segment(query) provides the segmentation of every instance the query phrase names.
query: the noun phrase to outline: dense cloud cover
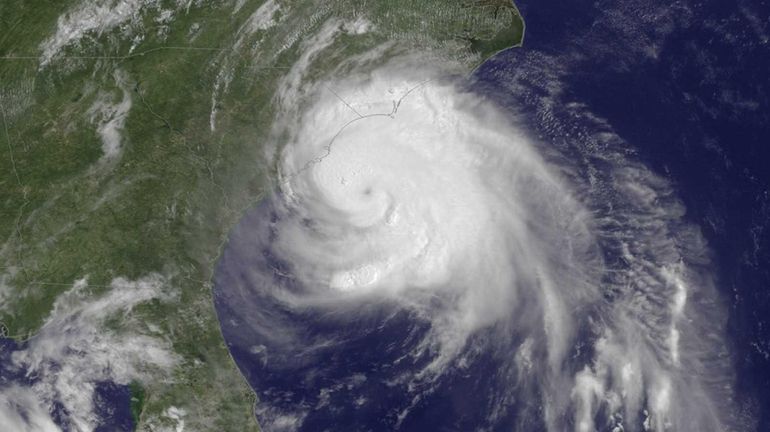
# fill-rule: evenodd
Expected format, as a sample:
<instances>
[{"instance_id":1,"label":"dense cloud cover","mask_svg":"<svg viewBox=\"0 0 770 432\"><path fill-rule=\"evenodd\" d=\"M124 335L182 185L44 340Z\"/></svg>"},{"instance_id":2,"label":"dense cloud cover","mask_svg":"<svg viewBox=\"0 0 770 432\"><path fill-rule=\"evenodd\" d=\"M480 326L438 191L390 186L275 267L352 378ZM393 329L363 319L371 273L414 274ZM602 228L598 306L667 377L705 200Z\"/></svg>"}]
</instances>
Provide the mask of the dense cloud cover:
<instances>
[{"instance_id":1,"label":"dense cloud cover","mask_svg":"<svg viewBox=\"0 0 770 432\"><path fill-rule=\"evenodd\" d=\"M314 382L324 373L290 359L305 355L312 361L348 364L349 346L361 337L373 338L405 312L411 321L404 334L384 346L377 373L351 373L348 400L355 400L355 388L367 380L383 380L403 394L406 404L395 403L391 428L398 428L415 408L427 404L457 375L478 373L480 363L491 382L483 394L484 424L493 431L505 424L524 430L593 430L606 427L630 430L724 430L729 410L731 372L720 340L722 315L708 270L708 250L698 231L683 220L684 210L668 183L619 151L608 152L602 163L613 183L600 194L570 159L518 129L513 115L468 89L462 80L403 56L384 66L366 67L342 80L321 81L283 94L284 114L275 134L280 176L266 205L270 214L247 219L233 235L242 239L224 254L224 274L242 245L262 252L237 258L248 270L224 282L232 329L252 338L251 356L262 360L252 378L261 399L257 417L271 430L303 430L316 412L337 409L327 396L337 388L322 388L318 400L302 398L267 378L273 374L296 374L295 381ZM604 129L603 142L622 147L625 143ZM374 402L360 394L360 407ZM336 328L361 328L341 335ZM298 399L288 413L287 399Z\"/></svg>"}]
</instances>

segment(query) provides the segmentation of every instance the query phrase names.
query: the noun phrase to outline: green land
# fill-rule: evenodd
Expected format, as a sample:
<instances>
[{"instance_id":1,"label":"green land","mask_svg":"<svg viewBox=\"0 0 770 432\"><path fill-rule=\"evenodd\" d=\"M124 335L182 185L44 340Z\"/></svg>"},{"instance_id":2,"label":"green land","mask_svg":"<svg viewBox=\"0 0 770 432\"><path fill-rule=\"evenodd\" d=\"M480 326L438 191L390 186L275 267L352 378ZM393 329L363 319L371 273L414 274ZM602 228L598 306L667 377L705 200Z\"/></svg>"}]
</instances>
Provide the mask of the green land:
<instances>
[{"instance_id":1,"label":"green land","mask_svg":"<svg viewBox=\"0 0 770 432\"><path fill-rule=\"evenodd\" d=\"M140 430L153 430L164 422L161 414L172 405L186 410L185 430L257 431L253 416L254 396L232 362L221 337L210 295L212 270L229 229L262 195L272 162L264 160L261 143L266 141L276 110L271 104L279 82L320 29L337 19L343 23L363 19L372 25L365 33L341 32L308 66L307 80L328 76L342 60L390 42L400 49L415 49L462 63L470 70L496 51L521 44L524 24L515 6L504 0L455 1L449 0L279 1L270 26L252 24L263 1L155 1L138 8L131 24L87 31L41 66L41 46L56 33L62 19L82 5L77 1L32 0L0 2L0 166L0 324L13 338L24 339L36 333L51 311L53 302L77 280L87 276L91 295L102 295L116 276L135 280L154 273L163 275L178 294L175 300L146 302L131 311L132 319L118 316L106 323L114 333L141 331L149 324L164 334L182 360L168 378L132 383L132 411ZM125 99L132 103L120 128L120 155L106 159L99 127L107 117L93 113L98 104L118 105ZM214 131L211 126L212 109L216 110Z\"/></svg>"}]
</instances>

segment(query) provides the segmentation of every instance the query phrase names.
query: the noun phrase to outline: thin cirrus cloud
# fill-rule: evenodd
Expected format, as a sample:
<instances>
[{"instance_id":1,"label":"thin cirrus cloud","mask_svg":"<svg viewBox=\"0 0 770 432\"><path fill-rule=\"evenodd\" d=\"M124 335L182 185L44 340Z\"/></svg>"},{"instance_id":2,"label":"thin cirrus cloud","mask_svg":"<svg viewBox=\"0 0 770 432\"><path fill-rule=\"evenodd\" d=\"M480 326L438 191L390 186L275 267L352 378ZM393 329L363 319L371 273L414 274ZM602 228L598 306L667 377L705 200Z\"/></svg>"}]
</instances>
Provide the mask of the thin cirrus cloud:
<instances>
[{"instance_id":1,"label":"thin cirrus cloud","mask_svg":"<svg viewBox=\"0 0 770 432\"><path fill-rule=\"evenodd\" d=\"M260 287L279 304L293 310L345 311L353 316L367 313L361 305L392 301L430 321L430 330L418 347L433 358L413 379L427 383L469 360L467 350L476 333L494 328L498 349L507 349L519 375L513 384L516 392L542 396L544 423L553 431L566 427L565 412L576 430L594 430L598 412L608 413L607 423L643 425L655 430L697 424L705 430L719 430L723 416L718 401L730 376L723 354L707 350L723 315L712 302L689 302L694 294L702 299L716 296L708 268L708 248L697 230L683 220L684 210L668 183L619 151L606 156L611 181L601 195L574 174L566 159L543 157L543 146L511 124L511 115L437 71L407 56L345 77L301 87L289 85L279 98L284 107L303 106L302 110L287 109L277 127L290 138L277 148L281 172L271 204L276 210L270 253L288 264L302 291ZM272 328L273 334L286 336L283 346L302 346L295 332ZM590 356L575 360L588 334ZM595 201L596 194L611 198L614 205ZM710 364L709 371L692 369L694 365ZM622 259L607 261L610 249Z\"/></svg>"},{"instance_id":2,"label":"thin cirrus cloud","mask_svg":"<svg viewBox=\"0 0 770 432\"><path fill-rule=\"evenodd\" d=\"M134 281L118 278L112 281L109 293L95 298L87 294L88 284L85 278L75 282L72 288L57 298L52 311L41 330L14 350L7 352L7 369L18 378L0 386L0 423L14 425L14 431L59 431L61 426L68 430L91 431L102 423L95 402L96 387L101 383L110 382L126 386L133 380L146 380L149 376L165 375L180 361L168 342L140 324L134 323L130 327L138 327L139 331L119 332L105 327L105 320L120 316L124 320L130 320L130 312L136 306L152 299L169 300L166 281L156 274ZM57 404L65 414L54 417Z\"/></svg>"}]
</instances>

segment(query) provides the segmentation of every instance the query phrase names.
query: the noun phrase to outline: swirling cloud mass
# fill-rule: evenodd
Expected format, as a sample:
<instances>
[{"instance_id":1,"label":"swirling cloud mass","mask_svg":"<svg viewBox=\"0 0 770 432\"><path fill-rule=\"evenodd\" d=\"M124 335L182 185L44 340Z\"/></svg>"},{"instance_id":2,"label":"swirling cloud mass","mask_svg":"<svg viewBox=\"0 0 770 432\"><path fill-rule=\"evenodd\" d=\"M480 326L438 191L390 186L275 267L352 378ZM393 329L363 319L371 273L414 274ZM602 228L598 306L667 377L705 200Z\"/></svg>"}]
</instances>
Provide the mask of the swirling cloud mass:
<instances>
[{"instance_id":1,"label":"swirling cloud mass","mask_svg":"<svg viewBox=\"0 0 770 432\"><path fill-rule=\"evenodd\" d=\"M542 322L552 332L548 344L556 357L564 352L566 310L580 297L597 297L585 265L594 266L597 251L592 247L586 212L570 195L568 190L523 137L489 104L449 82L424 79L435 73L421 70L423 81L398 69L383 69L350 84L356 93L341 95L320 91L318 102L302 116L301 127L284 152L282 172L288 173L280 196L288 213L281 215L276 249L280 258L293 264L292 271L312 291L290 301L327 303L330 296L365 301L375 298L394 300L419 310L433 321L433 336L445 362L457 354L471 333L508 316L524 301L544 304ZM558 295L555 288L570 285L572 290Z\"/></svg>"},{"instance_id":2,"label":"swirling cloud mass","mask_svg":"<svg viewBox=\"0 0 770 432\"><path fill-rule=\"evenodd\" d=\"M321 430L331 417L359 431L365 418L381 417L384 430L412 430L430 414L449 425L496 430L724 430L730 426L730 368L720 335L723 317L708 270L708 250L698 231L684 221L684 210L667 182L618 150L592 162L612 180L601 192L575 162L586 155L565 155L529 136L513 116L470 88L467 81L404 56L384 65L359 67L342 80L323 80L283 95L283 116L275 132L278 172L274 194L237 228L220 264L218 285L229 287L216 296L226 336L236 330L250 351L233 354L255 365L246 375L259 391L258 418L266 430ZM626 144L605 130L604 139L621 148Z\"/></svg>"}]
</instances>

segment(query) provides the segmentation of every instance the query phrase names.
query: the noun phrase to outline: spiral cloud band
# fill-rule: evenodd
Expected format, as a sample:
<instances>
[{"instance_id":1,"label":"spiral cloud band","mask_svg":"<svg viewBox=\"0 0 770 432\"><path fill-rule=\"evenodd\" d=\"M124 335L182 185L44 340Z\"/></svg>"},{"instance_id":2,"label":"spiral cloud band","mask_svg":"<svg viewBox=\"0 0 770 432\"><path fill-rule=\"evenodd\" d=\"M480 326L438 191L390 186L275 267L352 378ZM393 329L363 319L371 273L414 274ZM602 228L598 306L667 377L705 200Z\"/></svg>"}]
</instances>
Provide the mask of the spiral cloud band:
<instances>
[{"instance_id":1,"label":"spiral cloud band","mask_svg":"<svg viewBox=\"0 0 770 432\"><path fill-rule=\"evenodd\" d=\"M284 106L303 106L301 111L286 110L279 132L277 192L236 230L221 263L219 284L232 290L217 297L220 308L233 317L223 329L228 336L228 325L253 346L239 355L256 366L247 375L259 393L258 418L266 430L321 430L329 417L359 431L362 416L381 416L384 430L414 430L432 406L443 406L447 424L463 426L463 417L492 430L723 430L727 418L716 401L728 394L729 370L719 344L720 311L708 273L707 249L697 231L683 221L683 210L667 183L632 160L612 156L601 162L611 173L611 189L598 192L574 162L514 127L513 115L470 90L464 82L402 57L383 66L364 68L339 80L327 80L284 94ZM473 388L457 403L456 388ZM374 400L375 393L392 404Z\"/></svg>"},{"instance_id":2,"label":"spiral cloud band","mask_svg":"<svg viewBox=\"0 0 770 432\"><path fill-rule=\"evenodd\" d=\"M318 289L319 301L326 302L329 296L387 297L421 308L430 298L453 299L438 310L424 310L431 316L438 311L439 322L435 324L442 349L458 350L471 332L510 314L520 296L546 304L543 319L552 332L550 343L554 355L563 351L565 309L574 295L595 297L597 289L589 287L585 268L564 264L590 262L592 253L585 212L521 135L512 129L498 112L472 94L458 91L451 83L426 82L402 76L398 70L377 70L367 83L353 83L354 95L321 92L319 101L301 119L302 128L285 151L283 173L297 173L284 184L287 207L301 217L286 217L278 230L280 256L295 265L303 284ZM561 284L573 285L574 292L563 297L552 291Z\"/></svg>"}]
</instances>

